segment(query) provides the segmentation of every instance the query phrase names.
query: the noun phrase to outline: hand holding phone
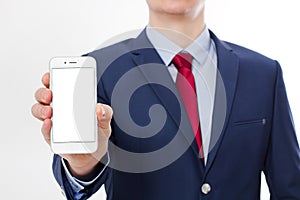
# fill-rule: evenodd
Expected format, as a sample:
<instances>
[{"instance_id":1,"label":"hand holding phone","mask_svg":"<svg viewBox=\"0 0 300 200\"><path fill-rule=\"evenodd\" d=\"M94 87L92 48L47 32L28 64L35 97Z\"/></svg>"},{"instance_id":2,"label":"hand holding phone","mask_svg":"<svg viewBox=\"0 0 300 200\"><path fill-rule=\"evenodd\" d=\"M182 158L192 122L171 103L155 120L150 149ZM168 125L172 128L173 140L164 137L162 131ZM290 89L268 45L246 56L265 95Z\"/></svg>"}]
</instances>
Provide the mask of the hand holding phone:
<instances>
[{"instance_id":1,"label":"hand holding phone","mask_svg":"<svg viewBox=\"0 0 300 200\"><path fill-rule=\"evenodd\" d=\"M78 178L84 178L91 174L94 168L94 167L105 154L107 151L107 146L108 140L111 134L110 123L112 116L112 109L108 105L102 104L96 104L96 114L98 123L98 147L95 153L89 154L61 154L59 155L68 161L71 171L74 176ZM42 78L42 82L45 87L38 89L35 93L35 97L37 101L32 107L31 111L32 111L33 116L42 121L43 123L41 131L46 142L50 145L51 143L50 139L50 135L52 127L52 119L51 121L52 113L52 108L50 105L52 102L52 91L49 89L50 85L50 73L46 72ZM105 109L105 115L103 116L102 110Z\"/></svg>"}]
</instances>

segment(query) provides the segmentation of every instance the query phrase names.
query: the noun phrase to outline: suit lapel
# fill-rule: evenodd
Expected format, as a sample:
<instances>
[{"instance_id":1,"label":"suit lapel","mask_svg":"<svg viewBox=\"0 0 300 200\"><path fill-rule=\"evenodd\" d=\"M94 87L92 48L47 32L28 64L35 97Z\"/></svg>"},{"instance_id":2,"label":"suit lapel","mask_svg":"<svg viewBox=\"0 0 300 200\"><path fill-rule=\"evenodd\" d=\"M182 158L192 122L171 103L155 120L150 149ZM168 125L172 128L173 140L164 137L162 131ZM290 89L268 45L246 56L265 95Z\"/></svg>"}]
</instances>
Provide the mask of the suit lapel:
<instances>
[{"instance_id":1,"label":"suit lapel","mask_svg":"<svg viewBox=\"0 0 300 200\"><path fill-rule=\"evenodd\" d=\"M231 48L225 43L221 41L211 32L210 33L212 38L215 43L217 52L218 68L218 72L217 77L215 99L212 126L211 138L210 142L208 158L205 172L207 173L211 166L217 154L226 130L230 116L232 106L234 99L237 81L238 73L239 60L237 56L233 53Z\"/></svg>"},{"instance_id":2,"label":"suit lapel","mask_svg":"<svg viewBox=\"0 0 300 200\"><path fill-rule=\"evenodd\" d=\"M167 88L174 92L174 93L180 101L181 106L184 106L181 100L175 84L166 66L164 66L163 62L157 52L148 39L145 30L134 40L132 47L131 45L132 58L134 62L135 62L137 66L141 66L147 64L160 64L162 68L159 71L160 74L153 70L148 70L144 67L140 68L141 73L146 79L147 83L157 82L153 79L164 79L164 83L166 84ZM153 87L151 83L150 86L168 113L178 127L180 127L180 120L174 118L174 112L179 112L175 110L171 110L170 106L168 106L170 103L170 99L166 99L162 94L162 91L157 88L159 87ZM196 156L199 157L199 153L197 145L194 139L194 135L191 126L188 121L188 124L181 127L183 127L179 132L184 136L188 143L192 143L191 147ZM188 119L186 112L182 113L182 118Z\"/></svg>"},{"instance_id":3,"label":"suit lapel","mask_svg":"<svg viewBox=\"0 0 300 200\"><path fill-rule=\"evenodd\" d=\"M164 66L163 62L158 54L155 49L150 42L147 37L145 31L143 31L139 36L139 37L135 39L132 50L132 58L136 65L138 66L149 65L153 64L153 66L158 67L161 65L161 69L158 71L162 74L156 74L158 73L154 70L150 71L150 70L145 69L145 67L141 67L139 68L141 73L144 77L146 81L146 83L150 83L155 82L154 77L155 75L166 80L168 87L172 87L169 89L174 89L175 85L168 71L166 66ZM161 95L161 91L158 90L157 87L152 87L152 84L150 84L150 86L159 100L160 100L170 115L172 112L169 108L169 107L164 105L168 105L168 99L163 98ZM176 119L175 122L178 126L178 122ZM147 66L150 67L152 66Z\"/></svg>"},{"instance_id":4,"label":"suit lapel","mask_svg":"<svg viewBox=\"0 0 300 200\"><path fill-rule=\"evenodd\" d=\"M217 154L226 130L228 123L234 98L237 80L239 61L237 56L233 53L231 48L225 43L221 41L211 32L210 33L211 37L216 45L217 55L218 70L214 108L212 127L211 139L209 148L209 152L205 169L206 175L211 166ZM144 30L134 41L131 46L132 58L136 65L142 65L152 63L163 64L163 62L148 39ZM174 111L168 109L168 100L161 96L161 92L155 87L151 87L156 95L171 117ZM173 92L176 87L166 67L161 70L160 76L166 79ZM142 68L139 69L149 84L153 81L151 75ZM196 156L199 156L198 148L196 142L194 141L191 146ZM181 130L182 133L189 142L190 140L191 134L186 134L187 130ZM173 118L175 123L179 128L179 121ZM188 131L188 132L193 134L191 126ZM183 117L187 117L187 113L183 113ZM181 105L183 105L181 101Z\"/></svg>"}]
</instances>

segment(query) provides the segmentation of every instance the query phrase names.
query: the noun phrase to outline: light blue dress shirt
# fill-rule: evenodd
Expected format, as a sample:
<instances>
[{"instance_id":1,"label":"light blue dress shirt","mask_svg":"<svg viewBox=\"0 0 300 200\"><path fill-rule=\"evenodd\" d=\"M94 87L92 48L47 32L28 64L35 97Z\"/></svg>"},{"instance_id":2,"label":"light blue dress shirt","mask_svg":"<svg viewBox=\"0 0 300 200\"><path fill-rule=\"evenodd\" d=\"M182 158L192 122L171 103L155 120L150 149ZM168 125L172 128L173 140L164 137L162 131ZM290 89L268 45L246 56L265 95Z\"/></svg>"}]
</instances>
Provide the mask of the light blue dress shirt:
<instances>
[{"instance_id":1,"label":"light blue dress shirt","mask_svg":"<svg viewBox=\"0 0 300 200\"><path fill-rule=\"evenodd\" d=\"M154 47L164 63L168 68L170 75L175 83L177 75L177 68L172 64L172 60L176 54L182 51L190 53L193 57L192 66L192 71L195 78L198 105L202 139L205 163L207 159L210 139L214 101L217 70L217 54L215 45L213 41L210 37L209 31L206 26L204 30L188 47L182 48L170 40L162 34L166 30L160 31L159 29L155 29L148 25L146 29L146 33L148 38ZM73 190L76 199L80 199L82 195L80 192L87 186L93 183L103 172L107 167L110 161L109 159L102 171L93 180L86 182L73 177L69 171L63 159L62 160L62 164L69 182ZM175 40L186 39L183 35L176 33L178 37Z\"/></svg>"},{"instance_id":2,"label":"light blue dress shirt","mask_svg":"<svg viewBox=\"0 0 300 200\"><path fill-rule=\"evenodd\" d=\"M204 156L205 162L206 164L211 134L212 119L216 84L217 68L217 54L215 45L213 41L210 37L209 29L206 26L203 31L190 45L185 48L180 47L155 29L148 26L146 30L147 36L166 66L174 82L176 81L177 74L178 72L176 68L172 63L172 60L176 54L182 51L190 53L193 57L192 64L192 70L195 80L199 116L200 122ZM177 41L178 44L181 40L189 40L187 37L178 33L162 29L161 32L167 34Z\"/></svg>"}]
</instances>

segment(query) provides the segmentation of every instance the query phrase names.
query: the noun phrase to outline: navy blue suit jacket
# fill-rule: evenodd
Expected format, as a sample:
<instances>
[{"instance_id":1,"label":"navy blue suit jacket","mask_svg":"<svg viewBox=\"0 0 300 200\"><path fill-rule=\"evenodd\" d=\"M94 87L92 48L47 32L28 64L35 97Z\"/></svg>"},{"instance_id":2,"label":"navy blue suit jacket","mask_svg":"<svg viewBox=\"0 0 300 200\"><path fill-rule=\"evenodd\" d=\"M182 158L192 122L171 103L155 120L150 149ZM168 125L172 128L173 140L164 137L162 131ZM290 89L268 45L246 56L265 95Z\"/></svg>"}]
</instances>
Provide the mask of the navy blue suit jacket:
<instances>
[{"instance_id":1,"label":"navy blue suit jacket","mask_svg":"<svg viewBox=\"0 0 300 200\"><path fill-rule=\"evenodd\" d=\"M84 190L82 199L88 198L104 184L107 192L107 199L112 200L225 200L260 200L260 190L261 172L265 173L272 200L300 200L300 156L299 149L284 85L281 68L277 62L245 48L229 43L221 41L210 31L212 38L216 45L218 60L218 69L220 73L217 79L217 86L223 79L226 101L219 100L218 94L223 92L216 92L215 111L221 107L226 107L225 122L218 137L212 136L213 145L210 150L207 163L205 168L199 158L197 152L195 142L175 161L163 168L143 173L134 173L117 170L110 167L91 185ZM146 72L141 69L140 74L136 74L137 79L143 79L149 83L140 88L133 94L128 106L132 120L140 126L145 126L151 122L148 112L151 105L160 104L165 107L167 116L164 127L154 136L147 138L140 138L129 135L113 119L111 141L118 146L128 151L139 153L150 152L162 148L172 140L177 132L181 114L185 117L184 113L180 113L179 104L174 95L165 87L150 82L148 77L151 70ZM111 105L114 88L123 75L138 66L149 63L155 63L162 64L162 61L143 31L139 36L90 53L97 61L99 82L98 87L98 101ZM72 191L64 173L59 156L54 155L53 168L55 177L59 184L64 190L69 199L73 199ZM162 66L159 77L163 77L170 85L175 87L166 67ZM202 193L201 188L204 183L208 183L212 190L207 194ZM179 134L190 135L191 129L180 131ZM118 108L113 107L115 119L119 115ZM118 162L111 152L112 162ZM214 123L218 119L214 115ZM184 136L181 143L186 142ZM123 91L125 96L127 91Z\"/></svg>"}]
</instances>

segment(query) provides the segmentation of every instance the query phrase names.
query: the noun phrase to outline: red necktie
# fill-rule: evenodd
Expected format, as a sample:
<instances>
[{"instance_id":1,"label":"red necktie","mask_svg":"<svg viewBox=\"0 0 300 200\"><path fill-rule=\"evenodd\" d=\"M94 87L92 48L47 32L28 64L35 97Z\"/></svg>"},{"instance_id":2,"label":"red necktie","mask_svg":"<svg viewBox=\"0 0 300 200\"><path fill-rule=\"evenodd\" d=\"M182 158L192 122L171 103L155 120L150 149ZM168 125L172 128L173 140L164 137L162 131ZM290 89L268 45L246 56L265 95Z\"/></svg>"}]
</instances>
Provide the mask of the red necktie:
<instances>
[{"instance_id":1,"label":"red necktie","mask_svg":"<svg viewBox=\"0 0 300 200\"><path fill-rule=\"evenodd\" d=\"M178 90L181 97L187 113L197 142L201 159L205 158L204 157L202 145L201 132L198 109L197 97L196 93L195 80L193 74L191 70L192 64L191 65L192 60L192 56L188 53L184 53L180 52L173 58L172 62L175 66L179 72L176 79L176 85Z\"/></svg>"}]
</instances>

